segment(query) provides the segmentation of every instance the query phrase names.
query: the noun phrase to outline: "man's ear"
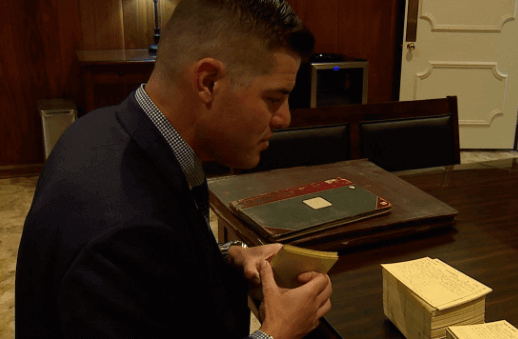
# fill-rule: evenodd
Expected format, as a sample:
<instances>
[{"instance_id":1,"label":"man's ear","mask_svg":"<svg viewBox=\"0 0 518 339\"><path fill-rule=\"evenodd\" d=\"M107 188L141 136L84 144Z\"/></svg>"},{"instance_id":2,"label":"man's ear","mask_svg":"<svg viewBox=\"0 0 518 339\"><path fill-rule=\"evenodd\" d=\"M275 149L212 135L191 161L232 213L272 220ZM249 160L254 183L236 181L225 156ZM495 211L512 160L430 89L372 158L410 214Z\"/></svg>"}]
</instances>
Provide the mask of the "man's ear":
<instances>
[{"instance_id":1,"label":"man's ear","mask_svg":"<svg viewBox=\"0 0 518 339\"><path fill-rule=\"evenodd\" d=\"M194 84L195 90L198 95L202 101L206 103L210 103L213 99L215 92L215 83L223 78L224 74L224 66L219 60L212 58L204 58L197 63L194 70Z\"/></svg>"}]
</instances>

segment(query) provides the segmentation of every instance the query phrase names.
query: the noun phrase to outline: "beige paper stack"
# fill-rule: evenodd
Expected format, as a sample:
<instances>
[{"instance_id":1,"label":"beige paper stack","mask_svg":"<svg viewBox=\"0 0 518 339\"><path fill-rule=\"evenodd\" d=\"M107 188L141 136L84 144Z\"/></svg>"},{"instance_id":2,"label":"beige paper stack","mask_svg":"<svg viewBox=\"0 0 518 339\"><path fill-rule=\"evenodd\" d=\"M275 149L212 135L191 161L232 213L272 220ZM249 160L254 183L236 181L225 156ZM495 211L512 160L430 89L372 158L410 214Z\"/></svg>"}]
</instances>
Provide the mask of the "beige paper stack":
<instances>
[{"instance_id":1,"label":"beige paper stack","mask_svg":"<svg viewBox=\"0 0 518 339\"><path fill-rule=\"evenodd\" d=\"M485 296L493 290L439 260L426 257L420 259L399 263L382 265L383 279L383 297L384 313L408 339L434 339L446 337L446 328L455 325L471 325L484 323L485 315Z\"/></svg>"},{"instance_id":2,"label":"beige paper stack","mask_svg":"<svg viewBox=\"0 0 518 339\"><path fill-rule=\"evenodd\" d=\"M339 257L337 252L330 252L307 249L290 245L283 245L282 249L271 259L271 265L274 272L275 279L278 286L285 288L295 288L303 285L296 279L299 275L305 272L313 271L326 274L337 261Z\"/></svg>"},{"instance_id":3,"label":"beige paper stack","mask_svg":"<svg viewBox=\"0 0 518 339\"><path fill-rule=\"evenodd\" d=\"M453 326L448 328L446 334L446 339L518 339L518 329L513 326L506 321L502 320L485 324L466 326Z\"/></svg>"}]
</instances>

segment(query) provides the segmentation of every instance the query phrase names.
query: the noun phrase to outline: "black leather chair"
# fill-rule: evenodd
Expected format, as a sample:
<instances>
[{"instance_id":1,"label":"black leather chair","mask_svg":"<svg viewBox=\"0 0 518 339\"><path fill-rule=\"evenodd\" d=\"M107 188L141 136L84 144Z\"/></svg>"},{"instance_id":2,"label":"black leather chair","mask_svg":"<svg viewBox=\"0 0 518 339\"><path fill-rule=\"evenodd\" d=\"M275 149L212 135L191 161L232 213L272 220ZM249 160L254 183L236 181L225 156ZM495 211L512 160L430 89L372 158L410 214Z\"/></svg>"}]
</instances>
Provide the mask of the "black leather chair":
<instances>
[{"instance_id":1,"label":"black leather chair","mask_svg":"<svg viewBox=\"0 0 518 339\"><path fill-rule=\"evenodd\" d=\"M245 173L300 166L309 166L313 165L331 163L350 159L349 148L349 136L347 123L340 125L300 128L280 130L274 131L268 148L261 153L261 159L257 167L251 170L241 171L241 173Z\"/></svg>"},{"instance_id":2,"label":"black leather chair","mask_svg":"<svg viewBox=\"0 0 518 339\"><path fill-rule=\"evenodd\" d=\"M301 127L313 127L347 123L349 136L349 153L351 159L369 158L368 160L389 171L393 171L459 164L460 160L459 135L457 101L456 96L449 96L445 98L368 104L298 109L292 111L292 126Z\"/></svg>"},{"instance_id":3,"label":"black leather chair","mask_svg":"<svg viewBox=\"0 0 518 339\"><path fill-rule=\"evenodd\" d=\"M254 169L236 173L245 173L297 166L307 166L365 158L388 171L393 171L460 164L460 156L457 99L454 95L445 98L410 101L297 109L292 111L292 123L289 129L275 131L271 140L269 148L262 153L260 164Z\"/></svg>"},{"instance_id":4,"label":"black leather chair","mask_svg":"<svg viewBox=\"0 0 518 339\"><path fill-rule=\"evenodd\" d=\"M361 157L365 158L388 171L394 171L450 165L456 163L456 158L454 136L452 132L452 114L433 117L411 118L366 122L360 123L360 133Z\"/></svg>"}]
</instances>

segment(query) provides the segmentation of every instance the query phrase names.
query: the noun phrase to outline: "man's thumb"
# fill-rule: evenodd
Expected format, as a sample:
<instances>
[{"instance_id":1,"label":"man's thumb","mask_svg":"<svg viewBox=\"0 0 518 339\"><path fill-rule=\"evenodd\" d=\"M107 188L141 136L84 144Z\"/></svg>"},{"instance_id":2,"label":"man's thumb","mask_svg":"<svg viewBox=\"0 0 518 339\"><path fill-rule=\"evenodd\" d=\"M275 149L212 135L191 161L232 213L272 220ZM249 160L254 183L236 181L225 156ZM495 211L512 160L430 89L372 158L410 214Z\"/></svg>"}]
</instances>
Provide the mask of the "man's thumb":
<instances>
[{"instance_id":1,"label":"man's thumb","mask_svg":"<svg viewBox=\"0 0 518 339\"><path fill-rule=\"evenodd\" d=\"M273 272L272 268L269 262L265 261L262 261L260 268L260 272L261 280L263 288L263 295L266 295L268 292L265 290L270 290L276 287L277 287L274 279Z\"/></svg>"}]
</instances>

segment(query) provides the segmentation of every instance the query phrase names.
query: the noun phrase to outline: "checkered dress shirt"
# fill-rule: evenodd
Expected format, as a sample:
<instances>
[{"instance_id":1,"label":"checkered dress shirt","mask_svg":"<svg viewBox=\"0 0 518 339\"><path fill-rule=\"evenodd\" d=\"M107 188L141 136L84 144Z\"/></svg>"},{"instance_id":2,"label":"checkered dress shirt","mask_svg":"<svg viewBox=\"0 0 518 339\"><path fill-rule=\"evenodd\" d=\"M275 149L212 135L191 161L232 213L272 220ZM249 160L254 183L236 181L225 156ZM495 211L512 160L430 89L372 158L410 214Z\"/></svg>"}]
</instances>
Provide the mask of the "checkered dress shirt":
<instances>
[{"instance_id":1,"label":"checkered dress shirt","mask_svg":"<svg viewBox=\"0 0 518 339\"><path fill-rule=\"evenodd\" d=\"M160 110L156 106L146 93L144 88L145 84L142 84L135 93L135 97L138 103L170 145L177 158L191 188L201 185L205 179L205 175L203 170L201 161L196 155L192 149L177 132Z\"/></svg>"},{"instance_id":2,"label":"checkered dress shirt","mask_svg":"<svg viewBox=\"0 0 518 339\"><path fill-rule=\"evenodd\" d=\"M207 186L201 160L196 155L192 149L178 133L163 114L156 106L146 93L144 87L143 83L135 93L135 98L141 107L166 140L173 151L184 173L195 198L196 204L203 214L209 228L209 206Z\"/></svg>"},{"instance_id":3,"label":"checkered dress shirt","mask_svg":"<svg viewBox=\"0 0 518 339\"><path fill-rule=\"evenodd\" d=\"M192 149L178 133L163 114L156 106L146 93L144 88L146 84L142 84L135 92L135 98L143 110L164 137L173 151L181 167L183 172L186 176L190 189L197 189L206 184L205 175L203 170L201 161L196 155ZM208 211L203 213L208 226L209 224L208 208L209 204L208 195L200 205L202 211ZM256 331L249 336L255 339L267 339L271 338L260 331Z\"/></svg>"}]
</instances>

